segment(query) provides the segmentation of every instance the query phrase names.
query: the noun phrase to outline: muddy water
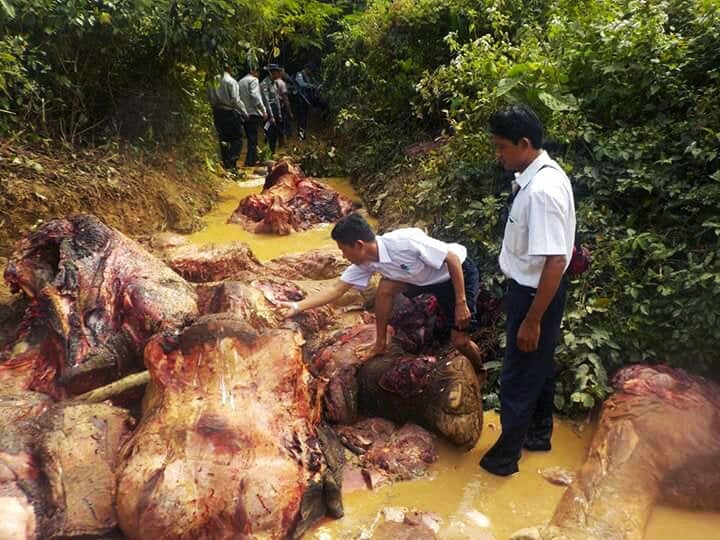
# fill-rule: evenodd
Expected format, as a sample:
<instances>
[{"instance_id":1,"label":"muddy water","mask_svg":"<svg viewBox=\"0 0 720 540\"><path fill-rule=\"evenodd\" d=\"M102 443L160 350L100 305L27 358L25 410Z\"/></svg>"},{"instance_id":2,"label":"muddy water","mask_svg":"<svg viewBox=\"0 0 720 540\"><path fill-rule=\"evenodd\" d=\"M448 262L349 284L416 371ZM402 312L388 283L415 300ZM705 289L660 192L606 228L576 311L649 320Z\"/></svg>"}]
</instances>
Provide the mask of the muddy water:
<instances>
[{"instance_id":1,"label":"muddy water","mask_svg":"<svg viewBox=\"0 0 720 540\"><path fill-rule=\"evenodd\" d=\"M316 530L314 538L355 538L372 521L378 509L387 506L406 506L437 513L441 519L441 539L504 539L520 528L540 524L548 519L562 494L564 488L550 485L538 472L548 467L562 467L572 471L580 466L592 432L589 426L560 422L554 436L552 453L534 453L523 457L520 474L510 478L499 478L484 472L477 465L480 458L497 438L499 425L497 414L487 413L481 439L472 451L464 453L449 445L442 445L439 460L431 469L429 478L396 484L373 492L367 491L351 493L344 498L346 514L342 520L324 524Z\"/></svg>"},{"instance_id":2,"label":"muddy water","mask_svg":"<svg viewBox=\"0 0 720 540\"><path fill-rule=\"evenodd\" d=\"M583 463L593 432L593 425L557 420L550 453L537 453L525 452L520 463L521 472L509 478L500 478L485 472L476 465L484 453L495 441L499 435L499 419L495 413L486 413L482 437L474 449L465 454L447 444L441 445L439 461L431 468L429 477L382 488L374 492L366 491L351 493L344 497L346 515L342 520L326 522L314 530L312 538L318 540L357 538L373 521L378 510L387 506L409 507L437 513L442 521L438 537L447 540L474 539L478 540L507 539L514 532L525 527L543 524L549 520L564 491L564 487L551 484L540 475L540 471L553 467L560 467L569 471L576 471ZM654 511L645 536L646 540L720 539L720 514L691 512L658 506Z\"/></svg>"},{"instance_id":3,"label":"muddy water","mask_svg":"<svg viewBox=\"0 0 720 540\"><path fill-rule=\"evenodd\" d=\"M463 453L448 445L441 444L439 461L433 466L430 477L383 487L376 491L363 491L347 494L344 499L346 516L341 520L325 522L305 536L317 540L356 538L373 520L379 509L386 506L404 506L435 512L441 519L440 538L451 540L459 539L498 540L505 539L516 530L548 521L564 490L544 480L538 471L551 467L560 467L575 471L582 463L594 428L590 425L558 420L553 438L553 451L549 453L525 453L520 464L521 472L510 478L498 478L484 472L477 465L480 458L498 437L498 419L494 413L487 413L482 438L472 451ZM233 224L226 223L241 198L261 190L262 180L258 178L253 181L244 183L229 182L214 210L205 216L206 228L190 236L190 241L202 244L239 240L248 243L260 260L268 260L285 254L334 245L330 237L330 226L282 237L252 234ZM658 506L653 513L646 535L646 540L720 539L720 514L696 513ZM357 196L346 180L329 178L326 183L357 201Z\"/></svg>"},{"instance_id":4,"label":"muddy water","mask_svg":"<svg viewBox=\"0 0 720 540\"><path fill-rule=\"evenodd\" d=\"M227 223L228 219L237 207L240 200L253 193L259 193L262 189L263 178L255 177L248 182L228 182L213 210L202 219L206 225L204 229L189 236L191 242L201 244L242 241L248 244L259 259L265 261L287 254L325 247L336 247L330 236L331 225L326 225L306 231L295 233L287 236L259 235L244 230L240 225ZM346 179L326 179L322 181L334 189L354 200L360 200Z\"/></svg>"}]
</instances>

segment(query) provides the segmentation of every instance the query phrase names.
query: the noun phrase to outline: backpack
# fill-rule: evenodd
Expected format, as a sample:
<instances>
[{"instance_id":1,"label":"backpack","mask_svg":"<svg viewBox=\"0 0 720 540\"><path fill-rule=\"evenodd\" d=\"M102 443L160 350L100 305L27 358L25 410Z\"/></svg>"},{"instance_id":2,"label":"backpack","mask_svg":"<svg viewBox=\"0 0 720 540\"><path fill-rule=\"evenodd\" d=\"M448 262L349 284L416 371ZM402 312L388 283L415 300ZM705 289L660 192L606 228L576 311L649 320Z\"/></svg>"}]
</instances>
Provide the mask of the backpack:
<instances>
[{"instance_id":1,"label":"backpack","mask_svg":"<svg viewBox=\"0 0 720 540\"><path fill-rule=\"evenodd\" d=\"M571 259L567 269L566 273L570 278L574 278L578 277L590 269L592 259L590 251L587 247L580 245L576 237L575 245L573 247L573 251Z\"/></svg>"}]
</instances>

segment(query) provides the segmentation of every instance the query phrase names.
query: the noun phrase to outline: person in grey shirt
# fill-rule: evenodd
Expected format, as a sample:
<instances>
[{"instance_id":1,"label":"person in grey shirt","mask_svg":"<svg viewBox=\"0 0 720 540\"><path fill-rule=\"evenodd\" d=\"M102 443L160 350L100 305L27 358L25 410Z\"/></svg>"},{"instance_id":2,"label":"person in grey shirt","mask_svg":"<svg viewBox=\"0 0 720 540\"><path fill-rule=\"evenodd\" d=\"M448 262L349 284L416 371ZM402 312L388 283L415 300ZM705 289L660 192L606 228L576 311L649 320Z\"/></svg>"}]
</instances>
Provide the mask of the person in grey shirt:
<instances>
[{"instance_id":1,"label":"person in grey shirt","mask_svg":"<svg viewBox=\"0 0 720 540\"><path fill-rule=\"evenodd\" d=\"M245 166L255 166L257 159L258 129L262 122L267 121L268 117L260 91L260 84L258 78L258 72L255 67L250 66L247 74L238 82L240 99L249 114L245 121L244 126L248 145Z\"/></svg>"},{"instance_id":2,"label":"person in grey shirt","mask_svg":"<svg viewBox=\"0 0 720 540\"><path fill-rule=\"evenodd\" d=\"M214 123L220 143L220 151L224 168L229 171L235 171L242 147L243 120L248 116L247 109L240 99L238 82L231 75L231 67L226 64L223 75L216 75L207 87L208 99L212 108Z\"/></svg>"},{"instance_id":3,"label":"person in grey shirt","mask_svg":"<svg viewBox=\"0 0 720 540\"><path fill-rule=\"evenodd\" d=\"M269 73L261 83L260 88L263 102L268 113L268 121L265 125L265 132L266 138L272 154L274 154L280 129L282 122L282 105L275 81L282 75L282 68L276 64L270 64L264 68Z\"/></svg>"}]
</instances>

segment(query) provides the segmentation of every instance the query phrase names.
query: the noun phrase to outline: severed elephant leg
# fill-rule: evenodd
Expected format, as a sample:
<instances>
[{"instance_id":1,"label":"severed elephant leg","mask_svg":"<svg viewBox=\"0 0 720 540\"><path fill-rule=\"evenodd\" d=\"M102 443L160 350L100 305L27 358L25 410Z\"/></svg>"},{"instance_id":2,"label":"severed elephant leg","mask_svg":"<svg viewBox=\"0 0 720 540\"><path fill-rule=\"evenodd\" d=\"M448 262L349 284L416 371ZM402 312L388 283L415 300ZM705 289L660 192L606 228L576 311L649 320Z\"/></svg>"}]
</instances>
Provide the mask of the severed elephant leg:
<instances>
[{"instance_id":1,"label":"severed elephant leg","mask_svg":"<svg viewBox=\"0 0 720 540\"><path fill-rule=\"evenodd\" d=\"M604 405L598 429L593 439L588 456L575 481L566 491L558 506L550 523L541 533L542 539L625 540L641 540L653 506L658 501L690 508L713 510L720 506L720 386L681 370L662 366L634 365L621 370L612 378L616 392Z\"/></svg>"}]
</instances>

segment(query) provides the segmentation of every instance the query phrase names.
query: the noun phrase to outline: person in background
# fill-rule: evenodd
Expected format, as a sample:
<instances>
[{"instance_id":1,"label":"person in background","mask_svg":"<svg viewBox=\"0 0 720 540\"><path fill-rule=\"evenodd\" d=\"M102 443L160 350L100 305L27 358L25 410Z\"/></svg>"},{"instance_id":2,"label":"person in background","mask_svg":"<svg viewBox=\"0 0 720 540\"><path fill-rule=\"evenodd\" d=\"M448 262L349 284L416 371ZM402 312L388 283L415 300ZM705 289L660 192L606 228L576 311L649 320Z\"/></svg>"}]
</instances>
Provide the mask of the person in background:
<instances>
[{"instance_id":1,"label":"person in background","mask_svg":"<svg viewBox=\"0 0 720 540\"><path fill-rule=\"evenodd\" d=\"M284 143L291 134L292 127L291 120L294 119L290 102L288 86L286 81L287 75L284 69L281 69L281 74L276 80L277 91L281 102L282 122L279 130Z\"/></svg>"},{"instance_id":2,"label":"person in background","mask_svg":"<svg viewBox=\"0 0 720 540\"><path fill-rule=\"evenodd\" d=\"M343 273L335 286L328 291L307 298L299 302L282 303L282 314L287 317L308 309L328 304L339 298L352 287L367 288L372 275L377 272L382 276L375 299L376 339L371 356L384 354L387 346L387 327L391 314L394 298L398 293L410 297L426 293L434 295L451 328L451 340L456 349L469 359L474 368L484 380L483 354L469 335L478 328L477 311L477 299L479 291L479 274L465 247L455 243L446 243L431 237L418 228L403 228L376 236L368 223L356 212L338 221L331 234L345 258L352 263Z\"/></svg>"},{"instance_id":3,"label":"person in background","mask_svg":"<svg viewBox=\"0 0 720 540\"><path fill-rule=\"evenodd\" d=\"M239 97L239 90L238 83L231 74L232 69L230 65L226 64L222 75L216 75L209 84L207 89L208 99L212 108L214 124L217 132L220 144L220 150L223 166L228 171L233 172L237 171L237 161L240 156L242 145L243 122L248 116L248 112Z\"/></svg>"},{"instance_id":4,"label":"person in background","mask_svg":"<svg viewBox=\"0 0 720 540\"><path fill-rule=\"evenodd\" d=\"M543 149L543 127L536 114L527 106L516 105L490 116L490 130L496 156L506 170L514 172L516 188L513 193L499 260L500 268L507 278L506 309L506 350L500 378L501 423L502 431L499 439L480 461L480 466L493 474L506 476L517 472L522 448L532 451L549 451L551 447L555 383L554 351L559 338L565 300L566 283L563 277L572 258L576 224L574 201L571 183L563 170Z\"/></svg>"},{"instance_id":5,"label":"person in background","mask_svg":"<svg viewBox=\"0 0 720 540\"><path fill-rule=\"evenodd\" d=\"M312 73L316 70L316 66L311 63L305 66L302 70L295 75L296 95L296 101L298 121L298 137L301 141L305 139L307 132L308 117L310 109L315 102L318 89L312 78Z\"/></svg>"},{"instance_id":6,"label":"person in background","mask_svg":"<svg viewBox=\"0 0 720 540\"><path fill-rule=\"evenodd\" d=\"M277 64L270 64L264 68L268 74L263 80L260 85L261 93L264 105L268 115L268 119L264 125L266 140L273 155L276 149L278 137L279 136L283 118L282 113L282 104L277 89L276 80L282 75L282 68Z\"/></svg>"},{"instance_id":7,"label":"person in background","mask_svg":"<svg viewBox=\"0 0 720 540\"><path fill-rule=\"evenodd\" d=\"M257 68L250 66L247 73L239 82L239 96L247 111L248 116L244 124L245 133L247 138L247 153L245 161L245 166L255 166L257 162L258 128L269 119L261 94Z\"/></svg>"}]
</instances>

